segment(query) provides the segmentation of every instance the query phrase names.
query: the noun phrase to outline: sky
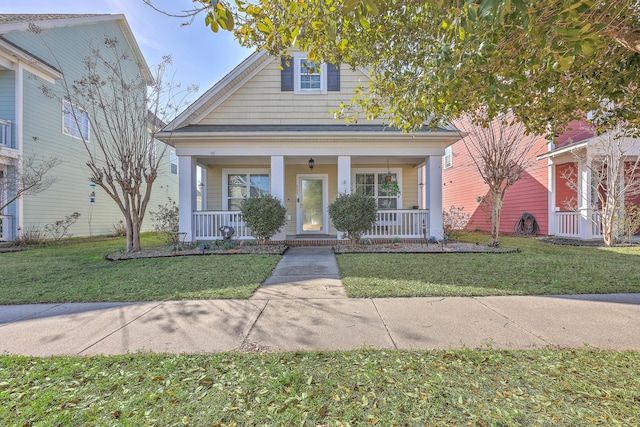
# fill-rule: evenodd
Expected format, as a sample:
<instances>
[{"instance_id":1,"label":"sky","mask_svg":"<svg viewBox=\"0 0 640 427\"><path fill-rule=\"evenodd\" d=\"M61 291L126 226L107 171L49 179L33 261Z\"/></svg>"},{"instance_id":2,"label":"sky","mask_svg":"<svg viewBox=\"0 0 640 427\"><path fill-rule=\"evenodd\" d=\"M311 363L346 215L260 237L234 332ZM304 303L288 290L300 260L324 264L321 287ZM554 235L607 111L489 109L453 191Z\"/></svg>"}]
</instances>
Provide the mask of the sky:
<instances>
[{"instance_id":1,"label":"sky","mask_svg":"<svg viewBox=\"0 0 640 427\"><path fill-rule=\"evenodd\" d=\"M0 13L91 13L124 14L150 67L161 62L163 56L170 54L174 63L167 73L167 78L183 87L194 84L199 86L198 92L190 97L189 101L194 101L249 55L251 51L240 46L230 33L223 31L216 34L204 25L204 16L198 15L192 24L185 26L181 25L188 19L165 16L146 5L140 0L28 0L24 1L10 0L0 0ZM160 9L177 14L185 10L193 9L193 0L153 0L154 5Z\"/></svg>"}]
</instances>

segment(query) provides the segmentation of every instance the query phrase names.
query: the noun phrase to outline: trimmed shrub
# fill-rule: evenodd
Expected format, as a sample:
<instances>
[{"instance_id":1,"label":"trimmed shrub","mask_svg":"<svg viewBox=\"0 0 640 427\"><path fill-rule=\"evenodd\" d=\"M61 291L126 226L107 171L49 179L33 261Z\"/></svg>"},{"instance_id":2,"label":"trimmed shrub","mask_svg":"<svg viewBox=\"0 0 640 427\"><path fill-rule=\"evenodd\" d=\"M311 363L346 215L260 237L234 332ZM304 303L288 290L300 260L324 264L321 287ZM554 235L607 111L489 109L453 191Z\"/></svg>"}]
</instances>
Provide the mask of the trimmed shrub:
<instances>
[{"instance_id":1,"label":"trimmed shrub","mask_svg":"<svg viewBox=\"0 0 640 427\"><path fill-rule=\"evenodd\" d=\"M376 222L377 207L375 198L360 194L354 193L352 194L340 194L336 200L329 205L329 215L336 229L346 233L353 243L359 242L361 235L370 230Z\"/></svg>"},{"instance_id":2,"label":"trimmed shrub","mask_svg":"<svg viewBox=\"0 0 640 427\"><path fill-rule=\"evenodd\" d=\"M244 221L251 231L252 236L264 243L279 231L286 224L286 209L278 199L270 194L245 199L241 204L240 209Z\"/></svg>"}]
</instances>

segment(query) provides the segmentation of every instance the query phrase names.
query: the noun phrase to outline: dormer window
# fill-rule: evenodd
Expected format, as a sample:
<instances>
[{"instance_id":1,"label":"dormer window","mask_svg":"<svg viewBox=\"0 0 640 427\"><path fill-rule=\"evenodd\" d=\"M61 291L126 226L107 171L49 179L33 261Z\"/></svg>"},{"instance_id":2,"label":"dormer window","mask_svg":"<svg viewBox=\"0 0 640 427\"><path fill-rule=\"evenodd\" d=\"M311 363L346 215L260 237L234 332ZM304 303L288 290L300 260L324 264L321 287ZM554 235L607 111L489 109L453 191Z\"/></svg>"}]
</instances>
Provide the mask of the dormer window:
<instances>
[{"instance_id":1,"label":"dormer window","mask_svg":"<svg viewBox=\"0 0 640 427\"><path fill-rule=\"evenodd\" d=\"M281 65L281 91L292 91L297 94L326 94L327 92L340 90L340 69L337 65L320 63L312 60L308 60L305 53L295 52L293 58L288 59L282 58Z\"/></svg>"},{"instance_id":2,"label":"dormer window","mask_svg":"<svg viewBox=\"0 0 640 427\"><path fill-rule=\"evenodd\" d=\"M299 68L298 72L299 74L299 91L312 90L322 90L321 74L320 73L322 65L316 64L315 61L310 61L305 58L301 58L298 60Z\"/></svg>"}]
</instances>

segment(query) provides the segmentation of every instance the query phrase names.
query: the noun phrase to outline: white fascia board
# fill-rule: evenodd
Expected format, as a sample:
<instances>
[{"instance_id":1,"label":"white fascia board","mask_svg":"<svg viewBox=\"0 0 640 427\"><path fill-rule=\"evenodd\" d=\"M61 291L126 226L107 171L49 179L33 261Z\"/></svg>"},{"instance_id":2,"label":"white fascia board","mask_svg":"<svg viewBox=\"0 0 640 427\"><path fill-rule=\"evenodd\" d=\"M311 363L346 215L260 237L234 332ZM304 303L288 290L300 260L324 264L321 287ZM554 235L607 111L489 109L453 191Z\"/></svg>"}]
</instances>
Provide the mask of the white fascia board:
<instances>
[{"instance_id":1,"label":"white fascia board","mask_svg":"<svg viewBox=\"0 0 640 427\"><path fill-rule=\"evenodd\" d=\"M542 160L556 157L563 154L568 153L587 147L589 141L584 141L584 142L573 144L563 147L557 149L553 151L548 152L541 155L537 156L537 160Z\"/></svg>"},{"instance_id":2,"label":"white fascia board","mask_svg":"<svg viewBox=\"0 0 640 427\"><path fill-rule=\"evenodd\" d=\"M10 44L0 39L0 60L9 68L16 70L19 62L26 70L50 83L55 83L55 81L60 79L64 76L60 71L48 65Z\"/></svg>"},{"instance_id":3,"label":"white fascia board","mask_svg":"<svg viewBox=\"0 0 640 427\"><path fill-rule=\"evenodd\" d=\"M186 133L174 132L161 132L155 136L163 141L169 139L187 142L208 142L233 140L238 141L261 141L265 142L276 141L295 141L299 143L308 143L308 141L334 141L366 143L374 141L395 144L401 141L414 143L427 142L440 142L444 148L462 138L458 133L427 132L418 134L407 134L399 132L321 132L270 132L266 133L256 132L222 132L218 133L200 132L190 132Z\"/></svg>"},{"instance_id":4,"label":"white fascia board","mask_svg":"<svg viewBox=\"0 0 640 427\"><path fill-rule=\"evenodd\" d=\"M320 141L311 139L305 140L285 141L281 139L276 141L268 141L227 139L215 141L190 141L180 140L174 141L177 153L181 155L202 156L228 156L232 157L255 156L270 156L274 155L289 156L311 155L320 156L374 156L389 157L406 156L417 157L435 155L443 155L445 144L441 141L394 141L350 140L349 143L342 139L326 140Z\"/></svg>"}]
</instances>

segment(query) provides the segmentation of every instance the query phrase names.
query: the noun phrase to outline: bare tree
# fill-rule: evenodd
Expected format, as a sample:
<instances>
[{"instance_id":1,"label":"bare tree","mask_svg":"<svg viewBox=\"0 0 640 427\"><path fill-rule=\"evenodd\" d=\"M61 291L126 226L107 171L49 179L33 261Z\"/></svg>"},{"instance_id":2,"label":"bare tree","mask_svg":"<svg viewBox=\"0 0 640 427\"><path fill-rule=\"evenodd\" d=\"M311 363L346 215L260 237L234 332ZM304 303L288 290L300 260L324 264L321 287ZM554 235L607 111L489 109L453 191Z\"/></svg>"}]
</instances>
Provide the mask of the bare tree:
<instances>
[{"instance_id":1,"label":"bare tree","mask_svg":"<svg viewBox=\"0 0 640 427\"><path fill-rule=\"evenodd\" d=\"M487 126L480 125L470 117L455 123L457 127L466 134L462 141L473 161L483 181L489 188L491 208L491 238L490 245L499 246L499 229L502 205L506 194L510 187L520 179L522 174L535 160L535 153L532 152L536 145L537 137L533 135L527 135L523 124L515 121L512 115L508 114L497 118Z\"/></svg>"},{"instance_id":2,"label":"bare tree","mask_svg":"<svg viewBox=\"0 0 640 427\"><path fill-rule=\"evenodd\" d=\"M90 181L103 189L117 205L124 216L126 230L127 252L140 251L140 232L151 195L153 185L158 175L159 167L166 150L166 144L156 143L155 135L164 122L174 116L184 103L184 96L197 88L190 86L183 90L177 90L181 86L163 81L166 69L171 63L171 56L165 56L162 62L154 68L153 81L146 80L140 69L146 65L137 64L120 46L117 39L107 37L104 41L104 50L94 49L91 55L84 60L85 76L70 83L65 79L62 84L64 93L55 93L43 85L42 90L45 95L63 98L70 104L64 112L71 116L77 127L77 135L82 139L88 158L86 165L90 171ZM90 132L85 129L88 121Z\"/></svg>"},{"instance_id":3,"label":"bare tree","mask_svg":"<svg viewBox=\"0 0 640 427\"><path fill-rule=\"evenodd\" d=\"M640 195L640 141L631 137L634 133L634 129L617 127L617 129L604 133L580 150L575 152L576 162L592 175L590 181L580 179L577 168L568 168L564 170L561 176L565 181L567 186L577 194L576 199L569 202L575 210L585 206L597 215L588 215L589 220L601 229L605 245L610 246L614 244L618 238L629 230L624 230L625 217L631 214L630 206L626 206L629 200ZM582 185L589 186L583 189Z\"/></svg>"},{"instance_id":4,"label":"bare tree","mask_svg":"<svg viewBox=\"0 0 640 427\"><path fill-rule=\"evenodd\" d=\"M34 154L22 158L13 160L9 165L7 172L0 175L0 212L17 200L23 196L39 194L49 188L56 180L55 176L51 175L51 170L63 162L59 159L55 157L39 161Z\"/></svg>"}]
</instances>

